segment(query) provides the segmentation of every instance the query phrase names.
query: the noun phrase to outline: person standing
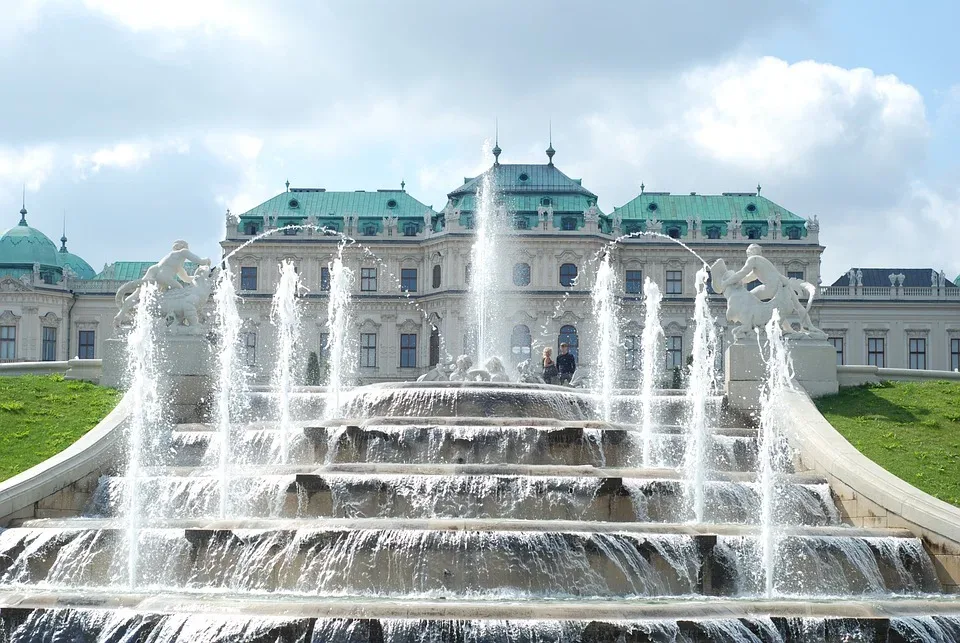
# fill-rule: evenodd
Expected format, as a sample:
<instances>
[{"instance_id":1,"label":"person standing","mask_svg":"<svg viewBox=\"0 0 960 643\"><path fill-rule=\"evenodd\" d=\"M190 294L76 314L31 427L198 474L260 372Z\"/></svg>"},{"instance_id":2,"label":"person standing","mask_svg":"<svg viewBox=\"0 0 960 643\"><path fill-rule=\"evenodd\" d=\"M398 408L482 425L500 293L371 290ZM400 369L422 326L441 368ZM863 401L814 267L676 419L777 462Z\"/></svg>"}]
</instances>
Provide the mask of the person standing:
<instances>
[{"instance_id":1,"label":"person standing","mask_svg":"<svg viewBox=\"0 0 960 643\"><path fill-rule=\"evenodd\" d=\"M559 385L569 384L576 370L576 361L574 355L569 352L569 347L567 343L560 343L560 355L556 358L556 363L559 375Z\"/></svg>"},{"instance_id":2,"label":"person standing","mask_svg":"<svg viewBox=\"0 0 960 643\"><path fill-rule=\"evenodd\" d=\"M550 384L557 384L559 373L558 368L552 357L552 348L548 347L543 348L542 365L542 376L545 383Z\"/></svg>"}]
</instances>

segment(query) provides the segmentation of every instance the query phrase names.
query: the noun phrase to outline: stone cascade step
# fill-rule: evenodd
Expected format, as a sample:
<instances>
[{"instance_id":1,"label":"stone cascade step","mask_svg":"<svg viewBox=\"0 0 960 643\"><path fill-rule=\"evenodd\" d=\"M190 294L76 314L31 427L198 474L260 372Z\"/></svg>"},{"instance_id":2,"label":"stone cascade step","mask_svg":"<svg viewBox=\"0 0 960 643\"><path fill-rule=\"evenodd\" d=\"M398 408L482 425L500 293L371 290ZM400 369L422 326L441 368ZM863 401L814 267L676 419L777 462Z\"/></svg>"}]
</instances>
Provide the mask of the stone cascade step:
<instances>
[{"instance_id":1,"label":"stone cascade step","mask_svg":"<svg viewBox=\"0 0 960 643\"><path fill-rule=\"evenodd\" d=\"M563 424L476 422L451 425L397 422L395 417L382 421L369 421L362 424L312 425L295 428L291 436L291 461L301 463L346 462L387 462L464 464L489 463L580 465L623 467L642 467L642 438L635 426L589 423ZM756 469L756 430L731 427L717 427L712 434L710 457L711 468L720 471L748 471ZM178 427L173 433L167 463L189 466L217 463L219 457L219 435L212 431ZM241 433L233 448L233 460L241 464L278 461L280 434L275 427L258 424ZM657 426L652 438L655 466L674 468L682 465L685 441L682 426Z\"/></svg>"},{"instance_id":2,"label":"stone cascade step","mask_svg":"<svg viewBox=\"0 0 960 643\"><path fill-rule=\"evenodd\" d=\"M229 479L228 512L247 517L312 518L496 518L630 522L682 522L693 519L689 499L690 487L675 470L602 469L591 467L499 465L418 465L365 463L336 465L315 469L299 466L244 472L244 476ZM222 481L213 470L179 468L150 470L138 486L146 504L152 508L143 524L158 525L173 518L212 518L219 516ZM759 515L759 498L752 474L726 474L706 484L707 523L756 523ZM788 524L825 525L840 524L827 482L814 476L793 476L785 477L780 508ZM123 513L126 480L122 478L102 479L88 514L108 517Z\"/></svg>"},{"instance_id":3,"label":"stone cascade step","mask_svg":"<svg viewBox=\"0 0 960 643\"><path fill-rule=\"evenodd\" d=\"M509 599L514 600L723 596L755 596L762 586L750 563L758 545L757 530L740 526L628 524L551 521L457 520L329 520L322 529L303 521L243 520L239 521L170 521L165 529L145 529L140 532L140 584L162 591L204 590L256 596L283 594L358 597ZM939 591L936 574L920 542L904 531L806 527L787 531L781 541L784 563L775 581L779 592L802 596L833 595L878 597ZM35 526L8 530L0 534L0 582L12 588L39 585L60 589L107 588L124 582L126 534L122 521L39 521Z\"/></svg>"},{"instance_id":4,"label":"stone cascade step","mask_svg":"<svg viewBox=\"0 0 960 643\"><path fill-rule=\"evenodd\" d=\"M874 643L950 642L960 640L960 604L929 599L910 599L870 601L836 600L805 604L783 601L758 601L690 600L679 604L656 601L548 602L505 602L344 600L289 597L284 602L212 597L200 603L190 594L37 594L18 595L15 600L0 600L0 636L12 643L33 643L48 640L33 636L56 625L73 641L111 640L110 633L129 632L152 641L188 640L194 643L258 643L280 641L287 643L339 643L519 641L525 643L665 643L741 643L745 641L804 643L844 641Z\"/></svg>"}]
</instances>

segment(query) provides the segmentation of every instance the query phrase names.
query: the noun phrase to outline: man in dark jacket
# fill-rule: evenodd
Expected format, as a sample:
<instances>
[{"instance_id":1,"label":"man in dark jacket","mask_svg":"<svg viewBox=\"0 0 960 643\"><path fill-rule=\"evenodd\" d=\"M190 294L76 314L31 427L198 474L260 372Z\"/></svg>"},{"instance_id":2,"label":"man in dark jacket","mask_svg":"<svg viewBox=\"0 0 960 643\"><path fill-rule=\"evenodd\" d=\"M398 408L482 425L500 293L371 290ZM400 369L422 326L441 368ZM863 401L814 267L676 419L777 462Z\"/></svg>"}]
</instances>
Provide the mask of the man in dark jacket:
<instances>
[{"instance_id":1,"label":"man in dark jacket","mask_svg":"<svg viewBox=\"0 0 960 643\"><path fill-rule=\"evenodd\" d=\"M569 347L567 343L560 343L560 353L556 359L556 363L559 373L559 385L569 384L576 370L576 362L573 354L569 353Z\"/></svg>"}]
</instances>

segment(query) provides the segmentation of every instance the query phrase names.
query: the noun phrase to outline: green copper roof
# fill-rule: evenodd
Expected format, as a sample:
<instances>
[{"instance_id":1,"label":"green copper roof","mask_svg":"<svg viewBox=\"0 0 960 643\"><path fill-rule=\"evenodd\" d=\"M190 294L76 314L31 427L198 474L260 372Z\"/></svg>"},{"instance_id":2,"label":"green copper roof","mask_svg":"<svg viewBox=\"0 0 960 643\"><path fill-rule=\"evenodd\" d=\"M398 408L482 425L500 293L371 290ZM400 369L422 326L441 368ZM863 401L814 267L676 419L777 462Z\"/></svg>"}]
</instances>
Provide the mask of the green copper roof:
<instances>
[{"instance_id":1,"label":"green copper roof","mask_svg":"<svg viewBox=\"0 0 960 643\"><path fill-rule=\"evenodd\" d=\"M751 193L728 193L720 195L674 195L653 192L641 194L621 207L614 209L613 216L618 215L624 219L656 219L662 221L695 219L699 218L705 221L729 221L736 215L742 221L758 220L765 222L779 211L782 221L791 220L801 222L803 218L764 197Z\"/></svg>"},{"instance_id":2,"label":"green copper roof","mask_svg":"<svg viewBox=\"0 0 960 643\"><path fill-rule=\"evenodd\" d=\"M550 206L557 212L567 212L582 213L595 202L592 197L580 194L554 194L548 195L512 194L505 194L500 196L500 200L507 208L508 212L537 212L538 208ZM469 194L458 198L457 207L463 211L473 211L476 207L476 195Z\"/></svg>"},{"instance_id":3,"label":"green copper roof","mask_svg":"<svg viewBox=\"0 0 960 643\"><path fill-rule=\"evenodd\" d=\"M139 262L135 261L118 261L104 266L103 270L95 275L92 279L97 280L111 280L132 281L142 278L147 269L156 264L156 261ZM192 274L196 267L193 263L188 261L184 264L188 274Z\"/></svg>"},{"instance_id":4,"label":"green copper roof","mask_svg":"<svg viewBox=\"0 0 960 643\"><path fill-rule=\"evenodd\" d=\"M21 211L21 220L18 225L6 231L0 238L0 264L31 265L38 262L41 266L58 267L57 249L54 243L40 231L29 226L26 221L27 212L24 207Z\"/></svg>"},{"instance_id":5,"label":"green copper roof","mask_svg":"<svg viewBox=\"0 0 960 643\"><path fill-rule=\"evenodd\" d=\"M323 189L311 188L291 188L288 192L284 192L242 214L241 217L261 217L265 216L285 218L326 217L341 217L352 214L381 217L391 216L402 217L415 217L423 221L425 212L430 212L432 216L436 214L430 207L418 201L402 190L389 190L342 192L329 192Z\"/></svg>"},{"instance_id":6,"label":"green copper roof","mask_svg":"<svg viewBox=\"0 0 960 643\"><path fill-rule=\"evenodd\" d=\"M448 194L451 199L467 195L475 195L482 183L484 177L491 174L497 191L502 194L539 194L546 195L577 194L592 198L595 204L597 196L582 186L580 179L572 179L552 165L532 164L496 164L478 177L465 178L464 184Z\"/></svg>"},{"instance_id":7,"label":"green copper roof","mask_svg":"<svg viewBox=\"0 0 960 643\"><path fill-rule=\"evenodd\" d=\"M61 247L58 252L57 256L59 264L64 268L69 267L73 274L83 280L95 278L96 272L84 259L68 251L66 245L67 239L65 235L61 237Z\"/></svg>"}]
</instances>

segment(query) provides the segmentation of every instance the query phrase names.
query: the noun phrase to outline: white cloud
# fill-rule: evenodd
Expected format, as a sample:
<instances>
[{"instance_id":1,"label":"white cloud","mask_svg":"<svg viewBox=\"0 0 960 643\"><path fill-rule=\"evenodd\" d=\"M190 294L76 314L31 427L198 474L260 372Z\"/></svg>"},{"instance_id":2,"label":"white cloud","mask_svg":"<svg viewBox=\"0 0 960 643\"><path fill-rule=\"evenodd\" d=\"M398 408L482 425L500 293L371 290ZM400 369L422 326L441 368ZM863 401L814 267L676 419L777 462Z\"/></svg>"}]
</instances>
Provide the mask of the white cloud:
<instances>
[{"instance_id":1,"label":"white cloud","mask_svg":"<svg viewBox=\"0 0 960 643\"><path fill-rule=\"evenodd\" d=\"M164 0L159 2L152 0L83 0L87 8L100 13L134 31L149 31L153 30L176 31L202 30L207 32L224 31L246 38L261 40L269 31L263 20L265 16L244 3L231 0Z\"/></svg>"},{"instance_id":2,"label":"white cloud","mask_svg":"<svg viewBox=\"0 0 960 643\"><path fill-rule=\"evenodd\" d=\"M108 147L99 148L91 153L73 153L73 165L79 171L81 178L97 173L104 168L127 169L137 169L150 159L151 155L158 152L175 152L179 154L186 154L189 150L189 143L183 139L173 139L161 142L147 141L118 143Z\"/></svg>"},{"instance_id":3,"label":"white cloud","mask_svg":"<svg viewBox=\"0 0 960 643\"><path fill-rule=\"evenodd\" d=\"M17 149L0 146L0 182L19 187L22 183L31 191L37 191L54 170L57 153L55 145L41 145Z\"/></svg>"}]
</instances>

